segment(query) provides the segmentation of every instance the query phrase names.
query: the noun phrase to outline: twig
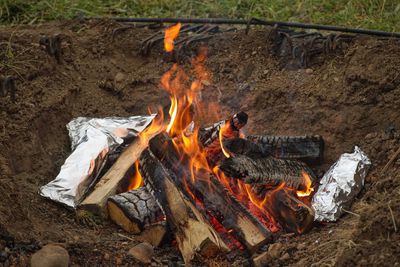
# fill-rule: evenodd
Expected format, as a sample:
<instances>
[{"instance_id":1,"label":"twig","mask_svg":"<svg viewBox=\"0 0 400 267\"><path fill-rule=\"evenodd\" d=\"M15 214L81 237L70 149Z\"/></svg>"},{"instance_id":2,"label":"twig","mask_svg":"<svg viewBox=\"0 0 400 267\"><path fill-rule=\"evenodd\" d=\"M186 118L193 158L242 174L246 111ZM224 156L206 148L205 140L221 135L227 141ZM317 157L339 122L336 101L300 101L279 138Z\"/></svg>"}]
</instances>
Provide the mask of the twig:
<instances>
[{"instance_id":1,"label":"twig","mask_svg":"<svg viewBox=\"0 0 400 267\"><path fill-rule=\"evenodd\" d=\"M387 203L391 216L394 227L394 230L397 234L397 227L394 215L392 210L390 206L390 200L388 204Z\"/></svg>"},{"instance_id":2,"label":"twig","mask_svg":"<svg viewBox=\"0 0 400 267\"><path fill-rule=\"evenodd\" d=\"M400 154L400 146L399 149L395 152L387 163L384 167L381 172L381 175L383 175L395 160Z\"/></svg>"},{"instance_id":3,"label":"twig","mask_svg":"<svg viewBox=\"0 0 400 267\"><path fill-rule=\"evenodd\" d=\"M351 211L349 211L345 209L342 207L341 210L345 212L353 215L357 217L362 217L360 215Z\"/></svg>"},{"instance_id":4,"label":"twig","mask_svg":"<svg viewBox=\"0 0 400 267\"><path fill-rule=\"evenodd\" d=\"M132 238L127 236L120 233L117 233L118 236L125 238L131 241L135 241L136 240Z\"/></svg>"}]
</instances>

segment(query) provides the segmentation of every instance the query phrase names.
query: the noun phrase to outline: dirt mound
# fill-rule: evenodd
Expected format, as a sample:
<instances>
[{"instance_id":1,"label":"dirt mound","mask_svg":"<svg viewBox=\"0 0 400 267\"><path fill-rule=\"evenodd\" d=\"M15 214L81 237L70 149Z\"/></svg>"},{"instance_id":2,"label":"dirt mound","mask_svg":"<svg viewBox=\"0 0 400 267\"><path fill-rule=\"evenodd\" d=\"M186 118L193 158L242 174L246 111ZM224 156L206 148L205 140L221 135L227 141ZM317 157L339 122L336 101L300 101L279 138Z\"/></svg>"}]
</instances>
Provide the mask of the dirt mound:
<instances>
[{"instance_id":1,"label":"dirt mound","mask_svg":"<svg viewBox=\"0 0 400 267\"><path fill-rule=\"evenodd\" d=\"M126 252L136 242L120 235L121 231L108 222L96 227L85 225L76 219L74 213L38 196L38 188L53 179L70 151L68 136L64 125L76 116L124 116L147 113L147 107L160 104L168 108L169 100L164 91L158 87L160 77L171 65L171 58L162 53L161 46L155 46L148 57L138 55L143 40L157 31L145 28L131 28L115 32L121 25L110 21L67 21L33 26L0 27L0 68L2 77L11 76L16 80L15 102L11 97L11 91L0 98L0 252L6 246L10 248L8 261L23 265L24 257L48 242L66 243L72 262L83 265L120 265L133 263ZM217 35L207 42L209 49L208 66L213 75L213 84L207 87L205 94L222 104L221 118L239 110L246 111L251 116L246 130L250 134L297 135L320 134L326 141L325 162L320 171L326 170L342 153L351 151L354 145L359 145L371 158L373 165L364 190L350 212L336 223L316 226L309 234L297 237L281 236L277 241L283 244L281 257L271 259L271 265L391 265L400 264L399 232L400 224L400 160L396 161L386 174L381 174L382 167L400 146L400 45L398 41L361 37L355 37L348 47L326 56L324 61L307 69L289 70L282 69L279 58L271 54L271 48L266 39L268 29L250 31L248 35L242 30ZM176 249L167 247L156 250L157 258L178 261ZM46 49L44 39L53 44Z\"/></svg>"}]
</instances>

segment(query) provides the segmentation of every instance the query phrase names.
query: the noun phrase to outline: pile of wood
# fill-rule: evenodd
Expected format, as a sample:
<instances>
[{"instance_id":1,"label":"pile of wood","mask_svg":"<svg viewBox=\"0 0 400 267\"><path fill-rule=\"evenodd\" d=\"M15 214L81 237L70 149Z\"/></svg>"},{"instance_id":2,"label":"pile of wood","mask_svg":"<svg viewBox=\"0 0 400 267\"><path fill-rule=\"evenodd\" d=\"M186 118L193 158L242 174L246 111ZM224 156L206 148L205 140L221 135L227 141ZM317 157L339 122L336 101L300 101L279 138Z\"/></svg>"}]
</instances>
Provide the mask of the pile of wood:
<instances>
[{"instance_id":1,"label":"pile of wood","mask_svg":"<svg viewBox=\"0 0 400 267\"><path fill-rule=\"evenodd\" d=\"M252 256L259 248L272 241L272 234L265 224L250 211L245 203L240 202L230 190L212 173L200 172L195 182L181 178L188 176L189 170L180 164L181 159L170 136L164 132L152 137L147 145L135 139L123 152L84 201L79 208L105 218L109 217L127 232L150 236L151 243L158 246L167 232L173 234L185 262L190 263L196 256L209 257L238 250L244 251ZM301 190L304 186L302 173L306 172L313 179L315 178L311 170L302 160L317 161L323 157L323 140L319 137L294 137L278 138L256 136L246 139L241 138L240 129L247 123L247 114L240 112L227 120L219 122L210 127L202 129L199 133L199 140L207 154L207 158L211 166L217 165L225 175L256 187L260 186L273 188L285 182L289 188ZM126 179L133 176L134 164L138 159L144 186L127 192L123 185ZM223 136L223 146L232 157L226 158L222 155L219 131L224 124L228 127ZM292 211L294 218L299 218L308 207L305 203L305 209ZM296 226L286 223L280 223L287 230L295 230ZM291 207L290 203L298 200L293 196L287 201L282 201Z\"/></svg>"}]
</instances>

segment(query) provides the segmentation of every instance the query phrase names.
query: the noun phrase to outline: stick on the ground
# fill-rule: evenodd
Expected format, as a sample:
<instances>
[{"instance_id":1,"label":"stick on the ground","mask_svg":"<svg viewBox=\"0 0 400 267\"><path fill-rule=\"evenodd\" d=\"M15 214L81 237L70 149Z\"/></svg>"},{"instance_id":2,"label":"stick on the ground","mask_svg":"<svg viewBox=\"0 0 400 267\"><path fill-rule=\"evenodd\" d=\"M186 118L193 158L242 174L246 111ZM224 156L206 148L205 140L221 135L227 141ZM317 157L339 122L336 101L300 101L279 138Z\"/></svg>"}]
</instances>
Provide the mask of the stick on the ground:
<instances>
[{"instance_id":1,"label":"stick on the ground","mask_svg":"<svg viewBox=\"0 0 400 267\"><path fill-rule=\"evenodd\" d=\"M399 149L395 152L387 163L384 167L381 172L381 175L386 173L387 170L392 164L400 154L400 146Z\"/></svg>"}]
</instances>

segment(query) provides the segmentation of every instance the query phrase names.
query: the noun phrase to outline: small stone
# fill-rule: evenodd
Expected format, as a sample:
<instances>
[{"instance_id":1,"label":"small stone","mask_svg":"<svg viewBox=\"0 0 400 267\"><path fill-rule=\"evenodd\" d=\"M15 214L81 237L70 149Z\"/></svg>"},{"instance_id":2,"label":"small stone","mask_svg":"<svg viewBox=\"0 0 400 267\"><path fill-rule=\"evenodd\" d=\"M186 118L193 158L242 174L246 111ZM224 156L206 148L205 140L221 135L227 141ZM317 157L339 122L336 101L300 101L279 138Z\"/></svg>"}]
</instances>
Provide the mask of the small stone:
<instances>
[{"instance_id":1,"label":"small stone","mask_svg":"<svg viewBox=\"0 0 400 267\"><path fill-rule=\"evenodd\" d=\"M70 257L66 249L56 244L48 244L38 251L32 255L31 260L31 267L67 267L69 266Z\"/></svg>"},{"instance_id":2,"label":"small stone","mask_svg":"<svg viewBox=\"0 0 400 267\"><path fill-rule=\"evenodd\" d=\"M286 252L280 259L282 261L288 260L290 257L289 253Z\"/></svg>"},{"instance_id":3,"label":"small stone","mask_svg":"<svg viewBox=\"0 0 400 267\"><path fill-rule=\"evenodd\" d=\"M339 78L335 77L332 79L336 82L339 82Z\"/></svg>"},{"instance_id":4,"label":"small stone","mask_svg":"<svg viewBox=\"0 0 400 267\"><path fill-rule=\"evenodd\" d=\"M110 258L110 254L109 253L105 253L103 257L104 259L104 260L108 261Z\"/></svg>"},{"instance_id":5,"label":"small stone","mask_svg":"<svg viewBox=\"0 0 400 267\"><path fill-rule=\"evenodd\" d=\"M301 243L297 245L297 249L300 250L302 250L306 248L307 247L305 243Z\"/></svg>"},{"instance_id":6,"label":"small stone","mask_svg":"<svg viewBox=\"0 0 400 267\"><path fill-rule=\"evenodd\" d=\"M147 264L151 263L151 260L154 253L154 250L153 246L146 242L143 242L131 248L128 253L132 256L137 260L145 264Z\"/></svg>"},{"instance_id":7,"label":"small stone","mask_svg":"<svg viewBox=\"0 0 400 267\"><path fill-rule=\"evenodd\" d=\"M256 55L257 53L257 51L255 49L253 52L252 50L252 55Z\"/></svg>"},{"instance_id":8,"label":"small stone","mask_svg":"<svg viewBox=\"0 0 400 267\"><path fill-rule=\"evenodd\" d=\"M115 80L116 83L120 83L125 79L125 75L123 73L119 72L115 75L114 81Z\"/></svg>"},{"instance_id":9,"label":"small stone","mask_svg":"<svg viewBox=\"0 0 400 267\"><path fill-rule=\"evenodd\" d=\"M281 253L281 250L283 246L281 243L273 243L275 244L271 244L268 249L268 254L273 258L279 258Z\"/></svg>"},{"instance_id":10,"label":"small stone","mask_svg":"<svg viewBox=\"0 0 400 267\"><path fill-rule=\"evenodd\" d=\"M309 68L308 68L304 71L308 74L312 74L313 73L313 69Z\"/></svg>"}]
</instances>

